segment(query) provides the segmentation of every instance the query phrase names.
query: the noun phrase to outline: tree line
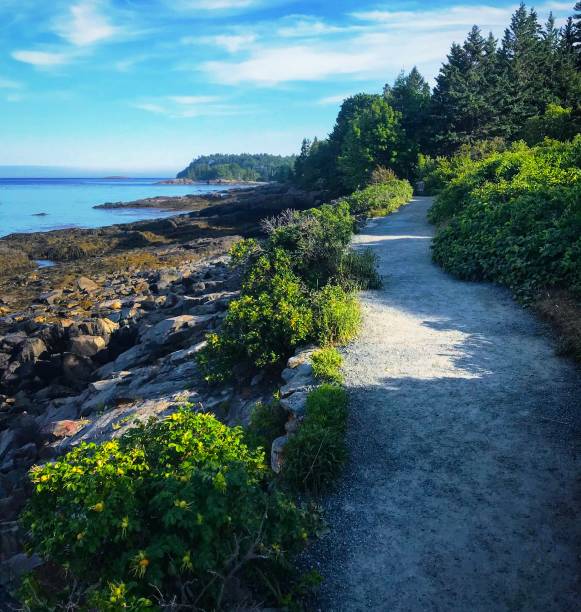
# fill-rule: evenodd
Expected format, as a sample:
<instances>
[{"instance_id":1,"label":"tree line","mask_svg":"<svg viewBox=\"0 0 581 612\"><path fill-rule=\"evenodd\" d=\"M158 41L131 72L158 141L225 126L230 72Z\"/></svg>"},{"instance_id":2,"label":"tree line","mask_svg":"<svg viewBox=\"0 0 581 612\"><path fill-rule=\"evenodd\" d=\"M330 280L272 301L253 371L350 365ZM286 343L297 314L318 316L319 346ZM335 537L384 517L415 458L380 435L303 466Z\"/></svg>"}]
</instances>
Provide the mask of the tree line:
<instances>
[{"instance_id":1,"label":"tree line","mask_svg":"<svg viewBox=\"0 0 581 612\"><path fill-rule=\"evenodd\" d=\"M437 77L433 91L415 66L408 74L401 73L392 85L386 85L382 94L358 94L343 101L333 130L325 140L304 140L294 168L294 182L304 188L324 188L335 194L347 193L367 182L376 166L388 167L402 177L416 179L422 156L450 156L464 146L473 146L475 142L486 141L489 149L522 139L533 145L547 137L565 140L579 132L581 124L581 2L576 2L573 15L558 29L552 14L544 25L540 23L537 12L522 3L513 15L501 41L491 34L484 36L480 28L474 25L463 44L454 43Z\"/></svg>"},{"instance_id":2,"label":"tree line","mask_svg":"<svg viewBox=\"0 0 581 612\"><path fill-rule=\"evenodd\" d=\"M185 178L202 181L213 180L267 181L286 181L291 175L296 156L283 156L267 154L244 154L216 154L197 157L182 171L177 174L177 178Z\"/></svg>"}]
</instances>

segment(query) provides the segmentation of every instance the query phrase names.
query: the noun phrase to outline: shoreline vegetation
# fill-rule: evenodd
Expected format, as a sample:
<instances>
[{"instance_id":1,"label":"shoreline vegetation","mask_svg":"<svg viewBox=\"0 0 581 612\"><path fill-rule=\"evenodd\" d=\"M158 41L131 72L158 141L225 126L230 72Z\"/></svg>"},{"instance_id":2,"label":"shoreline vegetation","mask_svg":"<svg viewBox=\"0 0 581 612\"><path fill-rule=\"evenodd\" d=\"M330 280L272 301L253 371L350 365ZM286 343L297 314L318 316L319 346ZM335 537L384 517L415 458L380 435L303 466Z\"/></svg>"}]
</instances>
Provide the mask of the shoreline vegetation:
<instances>
[{"instance_id":1,"label":"shoreline vegetation","mask_svg":"<svg viewBox=\"0 0 581 612\"><path fill-rule=\"evenodd\" d=\"M5 524L12 536L2 552L2 580L28 611L65 606L72 610L221 609L268 607L299 610L318 580L316 573L299 574L294 557L325 528L317 504L336 479L346 458L347 393L344 388L340 347L355 339L362 318L356 292L381 286L373 253L350 248L353 232L369 217L391 214L409 202L414 191L436 195L430 218L437 226L432 258L447 271L467 280L496 282L509 287L520 301L538 308L562 330L564 351L579 356L580 235L581 7L560 31L551 19L544 27L524 4L516 11L501 43L474 28L463 45L453 45L432 91L415 67L379 94L359 94L344 100L329 138L304 142L298 157L214 155L195 159L177 178L285 180L206 196L142 200L140 206L189 212L167 218L101 228L9 236L0 240L0 266L5 262L0 307L0 466ZM40 274L32 269L32 259L50 259L61 264ZM136 203L108 203L112 208Z\"/></svg>"}]
</instances>

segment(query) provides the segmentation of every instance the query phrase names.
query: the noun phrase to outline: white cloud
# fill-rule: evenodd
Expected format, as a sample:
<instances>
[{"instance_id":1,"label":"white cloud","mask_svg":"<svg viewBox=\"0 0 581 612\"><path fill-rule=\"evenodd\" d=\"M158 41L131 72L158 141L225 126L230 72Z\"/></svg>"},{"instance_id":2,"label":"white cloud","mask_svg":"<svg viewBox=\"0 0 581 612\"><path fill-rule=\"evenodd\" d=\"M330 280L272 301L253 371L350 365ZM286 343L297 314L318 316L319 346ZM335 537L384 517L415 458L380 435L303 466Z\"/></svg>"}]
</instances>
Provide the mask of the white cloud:
<instances>
[{"instance_id":1,"label":"white cloud","mask_svg":"<svg viewBox=\"0 0 581 612\"><path fill-rule=\"evenodd\" d=\"M142 110L153 113L160 114L165 114L165 109L161 106L157 104L141 102L137 102L132 104L133 107L137 109Z\"/></svg>"},{"instance_id":2,"label":"white cloud","mask_svg":"<svg viewBox=\"0 0 581 612\"><path fill-rule=\"evenodd\" d=\"M169 118L176 119L189 118L205 116L226 116L240 114L243 112L239 108L223 103L220 98L213 96L166 96L164 97L135 102L131 104L134 108L159 115L163 115Z\"/></svg>"},{"instance_id":3,"label":"white cloud","mask_svg":"<svg viewBox=\"0 0 581 612\"><path fill-rule=\"evenodd\" d=\"M68 15L58 20L55 25L55 31L63 38L75 46L84 46L91 45L110 38L116 35L120 31L111 24L108 18L100 12L101 3L96 0L84 0L71 6Z\"/></svg>"},{"instance_id":4,"label":"white cloud","mask_svg":"<svg viewBox=\"0 0 581 612\"><path fill-rule=\"evenodd\" d=\"M168 96L167 99L177 104L182 105L191 105L210 104L218 101L219 98L212 96Z\"/></svg>"},{"instance_id":5,"label":"white cloud","mask_svg":"<svg viewBox=\"0 0 581 612\"><path fill-rule=\"evenodd\" d=\"M21 83L9 79L5 79L0 77L0 89L19 89L22 85Z\"/></svg>"},{"instance_id":6,"label":"white cloud","mask_svg":"<svg viewBox=\"0 0 581 612\"><path fill-rule=\"evenodd\" d=\"M515 7L499 8L491 5L469 6L459 4L443 8L417 12L381 10L360 11L351 14L352 22L344 26L336 26L309 16L290 16L271 29L277 36L263 37L260 43L253 44L246 56L237 61L212 60L203 63L198 67L212 80L221 84L236 85L246 83L262 86L275 86L285 82L302 81L306 82L338 78L351 80L390 79L401 70L409 70L415 65L430 79L435 77L453 42L462 42L475 22L480 24L486 34L489 29L497 36L501 36L510 19ZM559 2L543 3L539 11L542 20L550 7L560 6ZM296 43L285 44L285 39L294 38Z\"/></svg>"},{"instance_id":7,"label":"white cloud","mask_svg":"<svg viewBox=\"0 0 581 612\"><path fill-rule=\"evenodd\" d=\"M494 26L504 27L508 24L511 15L514 11L514 7L502 8L497 8L490 6L453 6L440 9L417 12L409 11L401 11L377 10L356 12L351 15L360 21L380 23L391 29L421 30L425 29L434 31L442 28L462 26L468 29L477 22L482 28Z\"/></svg>"},{"instance_id":8,"label":"white cloud","mask_svg":"<svg viewBox=\"0 0 581 612\"><path fill-rule=\"evenodd\" d=\"M20 94L9 94L5 96L5 100L8 102L12 102L13 103L22 101L24 98L24 96Z\"/></svg>"},{"instance_id":9,"label":"white cloud","mask_svg":"<svg viewBox=\"0 0 581 612\"><path fill-rule=\"evenodd\" d=\"M61 52L51 52L27 50L18 50L11 53L14 59L21 62L31 64L37 67L46 68L53 67L69 63L72 59L72 55Z\"/></svg>"},{"instance_id":10,"label":"white cloud","mask_svg":"<svg viewBox=\"0 0 581 612\"><path fill-rule=\"evenodd\" d=\"M263 85L274 85L287 81L313 81L326 78L331 75L349 75L359 72L363 65L373 60L367 52L356 54L335 50L327 50L314 46L290 46L256 50L249 59L237 63L231 62L208 61L202 67L216 82L233 85L245 82L252 82Z\"/></svg>"},{"instance_id":11,"label":"white cloud","mask_svg":"<svg viewBox=\"0 0 581 612\"><path fill-rule=\"evenodd\" d=\"M261 0L175 0L169 3L179 10L203 10L214 11L238 9L243 9L262 4Z\"/></svg>"},{"instance_id":12,"label":"white cloud","mask_svg":"<svg viewBox=\"0 0 581 612\"><path fill-rule=\"evenodd\" d=\"M256 40L256 35L252 34L242 34L238 35L219 35L213 38L213 42L217 45L223 47L231 53L235 53L252 45Z\"/></svg>"},{"instance_id":13,"label":"white cloud","mask_svg":"<svg viewBox=\"0 0 581 612\"><path fill-rule=\"evenodd\" d=\"M308 15L296 15L287 17L285 24L278 28L277 35L285 38L295 38L316 37L345 31L350 29L332 25Z\"/></svg>"},{"instance_id":14,"label":"white cloud","mask_svg":"<svg viewBox=\"0 0 581 612\"><path fill-rule=\"evenodd\" d=\"M354 94L351 93L346 93L344 94L334 95L321 98L317 100L317 104L322 105L334 105L341 104L344 100Z\"/></svg>"}]
</instances>

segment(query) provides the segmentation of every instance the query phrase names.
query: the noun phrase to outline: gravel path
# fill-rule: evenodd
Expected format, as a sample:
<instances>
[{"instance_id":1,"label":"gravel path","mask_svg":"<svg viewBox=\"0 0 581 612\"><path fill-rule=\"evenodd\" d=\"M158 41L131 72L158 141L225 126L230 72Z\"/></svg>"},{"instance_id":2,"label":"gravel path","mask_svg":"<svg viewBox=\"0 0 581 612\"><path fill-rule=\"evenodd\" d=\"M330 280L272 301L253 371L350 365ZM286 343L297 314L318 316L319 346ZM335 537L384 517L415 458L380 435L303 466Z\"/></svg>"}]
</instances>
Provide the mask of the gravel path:
<instances>
[{"instance_id":1,"label":"gravel path","mask_svg":"<svg viewBox=\"0 0 581 612\"><path fill-rule=\"evenodd\" d=\"M458 281L431 263L429 250L433 230L425 218L431 199L420 197L394 215L371 221L355 241L377 252L385 288L362 295L365 323L360 339L346 350L346 372L352 412L348 441L351 457L341 484L326 503L331 532L312 550L312 562L326 578L315 609L325 610L447 611L571 611L581 609L581 531L579 486L581 439L580 381L574 365L556 355L546 328L514 302L506 291L491 285Z\"/></svg>"}]
</instances>

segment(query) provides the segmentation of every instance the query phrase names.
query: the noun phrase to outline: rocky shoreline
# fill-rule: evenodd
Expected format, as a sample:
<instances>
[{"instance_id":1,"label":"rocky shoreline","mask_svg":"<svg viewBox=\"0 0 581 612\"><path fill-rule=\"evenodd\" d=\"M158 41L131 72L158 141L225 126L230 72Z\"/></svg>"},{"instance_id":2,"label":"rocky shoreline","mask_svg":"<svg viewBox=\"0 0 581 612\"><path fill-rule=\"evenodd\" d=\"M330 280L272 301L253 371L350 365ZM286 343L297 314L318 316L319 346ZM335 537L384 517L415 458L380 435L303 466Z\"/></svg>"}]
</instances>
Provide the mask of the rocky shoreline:
<instances>
[{"instance_id":1,"label":"rocky shoreline","mask_svg":"<svg viewBox=\"0 0 581 612\"><path fill-rule=\"evenodd\" d=\"M317 203L322 194L309 194L270 184L253 190L234 190L218 202L208 197L204 208L176 217L88 230L62 230L43 234L13 235L0 240L0 247L9 253L19 252L31 260L43 258L58 261L57 267L6 274L0 280L0 517L0 583L5 585L40 561L22 553L22 535L16 520L28 496L27 472L32 464L46 462L79 441L96 441L120 434L135 421L162 414L184 403L193 403L228 424L245 424L255 402L269 399L278 382L263 375L248 380L241 371L236 384L216 391L205 385L193 358L203 345L206 332L219 328L230 300L238 296L239 278L228 265L227 251L238 236L258 234L259 219L287 208L307 208Z\"/></svg>"}]
</instances>

